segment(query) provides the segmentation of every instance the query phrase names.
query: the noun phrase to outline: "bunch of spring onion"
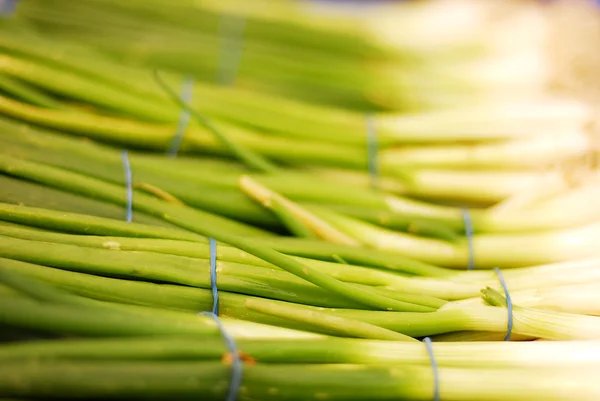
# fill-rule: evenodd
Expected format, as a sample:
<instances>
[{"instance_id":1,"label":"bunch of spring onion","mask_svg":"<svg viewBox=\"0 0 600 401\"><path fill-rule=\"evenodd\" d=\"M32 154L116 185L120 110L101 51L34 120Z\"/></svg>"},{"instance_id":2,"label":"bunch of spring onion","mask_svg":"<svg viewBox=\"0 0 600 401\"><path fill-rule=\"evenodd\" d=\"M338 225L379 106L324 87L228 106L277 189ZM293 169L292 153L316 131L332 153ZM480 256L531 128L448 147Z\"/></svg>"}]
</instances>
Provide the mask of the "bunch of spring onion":
<instances>
[{"instance_id":1,"label":"bunch of spring onion","mask_svg":"<svg viewBox=\"0 0 600 401\"><path fill-rule=\"evenodd\" d=\"M235 356L225 346L214 321L207 316L146 306L136 306L96 300L64 291L40 281L2 269L0 279L11 286L0 292L0 325L5 329L12 329L12 339L0 344L0 396L12 399L146 399L201 398L212 400L226 399L232 378L232 364ZM487 342L437 343L433 346L438 367L433 370L423 344L411 341L353 339L322 335L222 317L222 324L235 340L238 358L243 363L241 385L235 389L238 399L291 400L321 398L336 400L365 400L399 398L410 400L430 399L437 389L441 400L469 399L488 400L507 399L592 400L600 395L594 379L600 366L597 356L598 341L542 342ZM54 339L43 336L49 334L70 335L68 339ZM14 340L26 335L30 338L26 341Z\"/></svg>"},{"instance_id":2,"label":"bunch of spring onion","mask_svg":"<svg viewBox=\"0 0 600 401\"><path fill-rule=\"evenodd\" d=\"M181 150L231 154L228 144L232 141L252 152L252 167L259 167L258 180L269 189L307 205L316 204L336 213L320 219L347 218L336 224L357 242L372 248L387 249L432 263L462 268L469 259L468 243L463 236L464 222L459 208L432 204L401 196L389 191L370 190L360 180L339 178L354 177L352 172L321 174L310 168L284 169L261 157L266 155L282 161L296 160L306 163L356 163L355 155L367 153L359 147L348 146L349 154L337 142L326 145L319 141L260 134L217 118L219 129L225 130L230 142L222 142L209 131L215 127L192 125L183 139ZM498 203L492 208L473 210L472 217L475 234L474 247L478 267L509 267L552 262L597 255L593 240L598 230L598 211L595 205L598 197L597 172L585 170L581 177L559 171L539 173L535 171L503 174L497 171L456 172L452 170L436 170L430 183L414 181L423 170L402 167L403 182L411 183L408 195L427 195L436 199L449 197ZM5 77L27 90L12 90L0 103L3 112L12 117L92 138L149 150L167 150L180 112L157 85L148 91L103 75L118 70L139 72L99 58L65 63L48 58L34 48L6 45L4 71L11 73ZM5 174L48 184L63 190L90 195L123 205L124 200L121 155L117 149L103 147L4 120L2 170ZM255 203L240 190L240 176L248 171L230 162L192 158L166 159L163 155L135 154L132 158L136 192L161 192L195 208L270 229L280 229L282 224L272 213ZM580 108L559 104L524 116L548 130L550 124L542 115L555 122L552 129L583 129L589 115ZM586 144L571 155L562 147L566 160L589 151ZM139 120L127 119L113 115L117 110L137 116ZM72 100L89 102L95 111L84 110ZM520 245L528 252L516 253L511 250ZM524 180L508 181L516 175L525 175ZM504 122L509 127L515 123L512 119ZM239 222L228 222L229 226L239 226ZM405 236L390 229L408 232ZM98 60L95 69L88 64ZM14 97L26 98L32 105ZM51 171L48 164L60 169ZM466 182L461 186L460 174ZM482 182L470 179L479 176ZM123 78L138 76L123 74ZM150 123L144 120L163 121Z\"/></svg>"},{"instance_id":3,"label":"bunch of spring onion","mask_svg":"<svg viewBox=\"0 0 600 401\"><path fill-rule=\"evenodd\" d=\"M541 339L554 341L497 342L507 331L506 300L492 287L500 287L487 272L455 273L449 270L412 266L424 276L401 274L402 267L412 270L408 260L395 271L384 265L385 254L374 253L371 267L321 261L305 257L294 257L294 242L237 236L217 225L196 227L190 222L188 226L232 245L218 244L219 311L224 328L235 340L244 371L238 399L304 399L315 394L327 394L328 399L430 399L437 383L425 345L413 339L433 335L440 400L471 399L484 400L540 398L554 400L593 399L599 395L594 381L600 365L596 350L600 336L600 317L513 305L512 340ZM0 396L16 399L68 398L73 399L130 399L186 397L224 398L231 379L232 356L212 318L197 313L211 308L213 297L209 283L208 240L189 230L28 207L4 204L0 206L0 333ZM523 288L562 287L566 276L573 282L600 282L598 259L573 263L514 269L505 273L510 287L517 293ZM467 301L450 302L420 293L424 291L455 300L475 295L480 289L486 304L476 305ZM297 240L300 249L312 249L308 240ZM349 246L344 256L350 258L355 250Z\"/></svg>"},{"instance_id":4,"label":"bunch of spring onion","mask_svg":"<svg viewBox=\"0 0 600 401\"><path fill-rule=\"evenodd\" d=\"M18 4L14 20L23 21L51 40L66 40L90 44L116 59L146 67L174 70L208 82L232 80L234 74L238 85L258 91L362 110L391 109L410 110L511 101L545 92L551 79L551 69L547 57L548 25L541 6L520 1L496 3L465 0L432 0L362 8L355 14L331 12L310 2L284 1L254 1L252 8L236 0L179 1L175 4L164 0L137 0L124 3L111 0L89 0L73 3L66 0L41 1L31 0Z\"/></svg>"},{"instance_id":5,"label":"bunch of spring onion","mask_svg":"<svg viewBox=\"0 0 600 401\"><path fill-rule=\"evenodd\" d=\"M437 205L290 171L254 172L239 165L212 159L169 158L163 155L132 154L130 158L133 176L133 209L150 222L168 215L169 224L186 224L197 216L246 236L267 236L271 233L289 233L318 240L370 249L379 249L438 265L465 269L470 259L470 249L460 208ZM7 121L1 135L0 170L4 188L0 200L11 203L115 217L122 216L127 200L123 168L120 150L91 143ZM597 181L538 198L523 199L513 207L472 210L471 217L475 232L471 243L476 268L525 266L598 256L595 240L598 234L598 211L591 199L599 197ZM107 209L88 206L76 200L60 201L68 193L107 202ZM175 215L182 222L170 220ZM271 202L273 198L280 199L279 203Z\"/></svg>"},{"instance_id":6,"label":"bunch of spring onion","mask_svg":"<svg viewBox=\"0 0 600 401\"><path fill-rule=\"evenodd\" d=\"M369 119L363 114L322 107L235 88L227 88L196 83L191 107L208 117L234 141L280 164L363 187L369 186L368 164L372 160L377 167L378 186L396 194L462 205L489 206L513 198L562 193L572 187L589 183L589 166L583 161L597 149L597 141L590 133L588 127L595 114L586 105L572 99L548 97L536 101L522 100L506 105L482 106L404 115L383 113L372 116L378 151L367 152ZM150 70L129 66L100 53L93 48L52 41L8 30L12 35L0 40L0 113L15 119L130 148L164 152L172 145L182 108L166 95ZM186 130L180 150L187 153L227 156L232 154L203 127L192 121ZM174 74L160 74L162 82L172 90L180 84L181 76Z\"/></svg>"},{"instance_id":7,"label":"bunch of spring onion","mask_svg":"<svg viewBox=\"0 0 600 401\"><path fill-rule=\"evenodd\" d=\"M202 98L211 107L207 114L232 141L254 153L254 164L262 172L253 174L264 186L306 206L323 206L327 209L347 217L342 228L355 241L369 247L383 248L436 264L465 268L469 252L461 209L419 201L402 195L494 204L492 208L472 210L476 266L481 267L509 267L552 262L597 255L593 239L598 231L597 176L593 169L578 175L566 170L538 172L561 157L565 163L589 153L589 139L584 127L591 117L585 108L569 102L552 103L533 109L497 110L490 126L476 121L465 111L427 114L394 118L406 127L415 124L430 135L431 146L413 149L417 152L448 153L449 160L455 160L458 169L420 170L417 156L397 170L403 177L385 176L389 163L381 162L385 191L371 190L359 171L366 163L365 144L360 145L362 133L342 130L344 126L359 127L363 117L291 102L292 108L276 109L274 99L262 105L263 114L254 113L249 96L243 92L207 86ZM1 98L0 110L13 119L3 120L3 173L43 183L63 190L90 195L123 205L124 199L121 155L117 149L98 146L15 123L14 118L94 139L143 150L166 151L171 144L180 110L147 71L131 68L103 58L90 49L75 47L66 62L22 41L4 42L3 69L8 95ZM240 175L249 172L243 167L226 161L201 158L166 159L163 154L132 154L136 192L164 192L189 206L269 229L282 230L282 222L239 190ZM467 167L458 147L438 144L461 135L481 137L481 149L509 148L505 156L513 157L510 136L532 135L532 141L551 130L577 133L563 136L574 146L536 149L542 156L531 170L517 170L526 158L513 158L507 170L489 169L489 153L483 153L481 170L467 172L459 169ZM192 124L182 140L181 151L230 156L230 148L204 126ZM328 140L290 135L284 128L326 125L331 122ZM386 160L386 152L396 153L393 145L409 139L403 129L389 131L390 148L381 150L380 158ZM258 133L239 122L247 117L254 126L278 121L280 131ZM317 125L297 116L308 109L323 117ZM237 122L226 121L224 109L239 114ZM453 131L452 121L471 127L472 131ZM100 180L74 185L83 174ZM293 169L273 165L273 161L298 165ZM263 113L281 111L276 121ZM319 164L336 167L325 174ZM410 160L407 149L403 150L402 160ZM519 245L528 252L512 252ZM212 92L214 103L205 100ZM388 229L409 232L406 236ZM53 172L46 165L60 168ZM463 148L472 152L473 144Z\"/></svg>"},{"instance_id":8,"label":"bunch of spring onion","mask_svg":"<svg viewBox=\"0 0 600 401\"><path fill-rule=\"evenodd\" d=\"M27 35L2 43L1 108L0 197L0 399L167 399L180 398L226 399L232 379L232 362L239 358L243 366L242 384L235 389L239 400L371 400L384 399L429 400L439 391L440 400L596 400L600 395L596 380L598 370L600 256L594 246L600 230L598 211L588 204L599 196L595 170L581 170L534 181L539 186L482 201L495 206L472 211L475 236L466 239L460 209L406 197L424 195L402 189L419 174L419 157L402 166L403 180L386 181L384 190L369 189L362 176L344 165L343 147L364 152L356 137L340 140L343 125L358 127L359 118L354 114L263 97L253 107L248 92L205 87L211 110L195 119L182 144L182 151L198 153L192 157L165 157L180 110L143 71L114 61L91 48L63 43L45 49L26 46L32 38ZM459 131L478 144L503 143L530 131L579 132L589 120L589 113L578 105L560 101L531 110L494 108L497 130L485 131L487 115L475 124L465 112L423 114L398 120L405 124L386 146L392 148L412 124L432 133L429 152ZM69 133L134 149L130 159L133 175L133 222L123 221L128 201L121 149L75 138ZM332 141L300 134L305 110L317 110L323 132L339 132ZM209 317L197 313L216 307L213 286L217 285L223 330ZM501 267L505 286L494 271L465 271L474 258L476 268ZM581 153L558 150L562 162L589 153L586 147ZM225 346L221 329L234 337L238 351ZM419 339L426 335L435 341L430 355ZM497 182L477 190L481 197L464 197L478 202ZM218 241L214 279L211 238ZM138 2L121 6L125 17ZM430 199L448 198L428 188ZM235 155L240 163L212 156ZM529 126L520 128L514 117L519 115ZM257 110L264 116L280 116L270 124ZM100 0L83 2L85 6L105 3ZM61 47L68 57L52 54ZM170 85L179 77L167 75Z\"/></svg>"}]
</instances>

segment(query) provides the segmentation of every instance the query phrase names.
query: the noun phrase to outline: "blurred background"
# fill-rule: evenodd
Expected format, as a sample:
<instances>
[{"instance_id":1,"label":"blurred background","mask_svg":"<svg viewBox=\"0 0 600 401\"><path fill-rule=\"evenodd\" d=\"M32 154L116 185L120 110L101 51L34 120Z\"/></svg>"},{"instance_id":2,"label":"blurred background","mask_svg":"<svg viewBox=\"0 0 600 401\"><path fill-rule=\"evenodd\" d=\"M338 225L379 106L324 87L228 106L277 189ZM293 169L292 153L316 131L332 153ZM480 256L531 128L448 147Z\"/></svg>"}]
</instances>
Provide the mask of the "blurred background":
<instances>
[{"instance_id":1,"label":"blurred background","mask_svg":"<svg viewBox=\"0 0 600 401\"><path fill-rule=\"evenodd\" d=\"M597 173L600 46L600 8L595 2L583 0L543 1L508 0L502 1L451 0L395 1L197 0L84 0L28 0L16 2L4 1L4 14L0 22L0 114L9 119L139 151L163 153L176 140L183 140L176 151L228 159L233 154L193 119L182 120L181 109L164 90L165 85L231 136L232 140L294 171L308 171L333 180L369 188L376 170L380 189L425 200L487 208L535 186L563 186ZM163 87L157 83L155 74L162 76Z\"/></svg>"},{"instance_id":2,"label":"blurred background","mask_svg":"<svg viewBox=\"0 0 600 401\"><path fill-rule=\"evenodd\" d=\"M596 79L599 27L594 1L578 0L548 1L494 1L440 0L421 1L261 0L246 2L233 0L131 1L89 0L76 2L65 0L29 0L19 2L4 0L5 9L10 10L12 3L17 11L3 20L5 40L16 39L15 25L19 25L19 36L40 35L45 41L82 44L128 65L151 67L188 74L207 82L235 83L239 87L308 101L360 110L395 110L410 111L475 103L506 101L556 90L564 90L593 98Z\"/></svg>"}]
</instances>

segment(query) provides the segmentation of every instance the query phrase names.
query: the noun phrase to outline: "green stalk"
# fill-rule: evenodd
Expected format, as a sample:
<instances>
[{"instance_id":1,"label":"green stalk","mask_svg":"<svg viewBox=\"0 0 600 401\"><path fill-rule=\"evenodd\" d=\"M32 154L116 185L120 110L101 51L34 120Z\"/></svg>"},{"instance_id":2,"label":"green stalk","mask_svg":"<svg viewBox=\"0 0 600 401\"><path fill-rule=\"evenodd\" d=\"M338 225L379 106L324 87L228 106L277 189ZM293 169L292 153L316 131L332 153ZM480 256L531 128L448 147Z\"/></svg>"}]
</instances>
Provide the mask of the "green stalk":
<instances>
[{"instance_id":1,"label":"green stalk","mask_svg":"<svg viewBox=\"0 0 600 401\"><path fill-rule=\"evenodd\" d=\"M0 282L15 290L19 291L36 300L41 302L45 302L86 307L95 306L94 302L82 297L74 296L70 294L32 278L16 273L9 268L5 268L3 260L0 260Z\"/></svg>"},{"instance_id":2,"label":"green stalk","mask_svg":"<svg viewBox=\"0 0 600 401\"><path fill-rule=\"evenodd\" d=\"M207 129L217 137L220 142L224 145L238 158L250 167L262 172L269 173L275 173L279 168L258 154L243 147L235 142L231 141L229 137L221 132L211 121L190 107L161 79L158 71L154 70L154 77L157 82L169 96L171 100L191 114L199 124Z\"/></svg>"},{"instance_id":3,"label":"green stalk","mask_svg":"<svg viewBox=\"0 0 600 401\"><path fill-rule=\"evenodd\" d=\"M206 242L205 238L194 233L176 228L159 227L138 223L93 216L24 206L0 203L0 219L3 220L47 229L84 234L97 235L117 235L131 237L175 239L194 242Z\"/></svg>"},{"instance_id":4,"label":"green stalk","mask_svg":"<svg viewBox=\"0 0 600 401\"><path fill-rule=\"evenodd\" d=\"M430 338L434 342L451 342L449 343L458 342L480 342L491 343L502 342L506 337L506 333L498 332L476 331L460 331L458 332L447 333L433 336ZM534 337L517 334L511 334L510 342L525 341L529 343L533 340L538 340Z\"/></svg>"},{"instance_id":5,"label":"green stalk","mask_svg":"<svg viewBox=\"0 0 600 401\"><path fill-rule=\"evenodd\" d=\"M349 318L334 316L314 310L308 310L301 308L296 308L292 305L275 305L271 303L256 299L249 299L245 301L245 306L251 310L289 320L306 324L312 327L319 327L344 337L353 337L394 341L417 341L410 337L367 323Z\"/></svg>"},{"instance_id":6,"label":"green stalk","mask_svg":"<svg viewBox=\"0 0 600 401\"><path fill-rule=\"evenodd\" d=\"M25 101L37 106L49 108L62 108L65 107L57 101L46 94L29 85L24 82L4 74L0 74L0 90L11 94Z\"/></svg>"},{"instance_id":7,"label":"green stalk","mask_svg":"<svg viewBox=\"0 0 600 401\"><path fill-rule=\"evenodd\" d=\"M6 285L0 284L0 298L12 298L17 296L20 295L20 292Z\"/></svg>"},{"instance_id":8,"label":"green stalk","mask_svg":"<svg viewBox=\"0 0 600 401\"><path fill-rule=\"evenodd\" d=\"M240 179L239 183L241 190L265 207L270 209L273 202L277 202L281 208L285 208L288 215L293 216L294 220L298 225L303 226L310 232L320 238L329 242L348 245L358 245L358 242L352 237L337 229L326 221L317 217L305 208L285 198L247 176L243 175Z\"/></svg>"},{"instance_id":9,"label":"green stalk","mask_svg":"<svg viewBox=\"0 0 600 401\"><path fill-rule=\"evenodd\" d=\"M360 265L371 266L409 274L443 278L451 276L457 273L453 270L442 268L414 259L408 258L395 252L379 250L375 253L373 250L364 248L304 239L277 237L261 239L258 243L268 246L283 253L318 259L335 261L335 256L340 257L349 263ZM252 241L257 242L254 238Z\"/></svg>"},{"instance_id":10,"label":"green stalk","mask_svg":"<svg viewBox=\"0 0 600 401\"><path fill-rule=\"evenodd\" d=\"M278 218L292 234L293 236L302 238L317 239L317 236L292 213L280 199L276 198L271 199L269 208Z\"/></svg>"},{"instance_id":11,"label":"green stalk","mask_svg":"<svg viewBox=\"0 0 600 401\"><path fill-rule=\"evenodd\" d=\"M17 298L0 300L0 325L33 330L40 332L100 337L122 337L177 335L205 335L220 336L219 328L211 317L170 311L166 312L152 308L144 308L145 313L130 313L141 309L129 307L123 308L125 313L118 313L118 308L111 308L104 311L93 309L54 304L40 303L26 299ZM223 318L223 322L227 330L234 335L239 336L246 330L246 336L254 336L266 338L273 336L294 336L297 332L299 336L312 335L288 329Z\"/></svg>"}]
</instances>

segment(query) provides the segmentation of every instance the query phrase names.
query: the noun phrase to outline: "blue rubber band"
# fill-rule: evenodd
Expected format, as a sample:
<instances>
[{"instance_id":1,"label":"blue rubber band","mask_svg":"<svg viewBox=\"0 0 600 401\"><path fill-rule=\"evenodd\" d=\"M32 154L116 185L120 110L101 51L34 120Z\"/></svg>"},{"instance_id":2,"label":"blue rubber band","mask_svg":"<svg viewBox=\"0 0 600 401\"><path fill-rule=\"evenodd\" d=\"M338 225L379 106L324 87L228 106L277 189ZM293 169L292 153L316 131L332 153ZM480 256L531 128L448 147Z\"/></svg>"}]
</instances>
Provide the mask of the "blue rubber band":
<instances>
[{"instance_id":1,"label":"blue rubber band","mask_svg":"<svg viewBox=\"0 0 600 401\"><path fill-rule=\"evenodd\" d=\"M506 282L499 268L494 268L494 272L495 271L504 290L507 306L508 316L507 333L503 341L510 341L512 331L513 323L513 306Z\"/></svg>"},{"instance_id":2,"label":"blue rubber band","mask_svg":"<svg viewBox=\"0 0 600 401\"><path fill-rule=\"evenodd\" d=\"M468 264L467 269L471 271L474 267L474 260L473 237L473 232L472 221L468 209L464 208L462 210L462 216L465 228L465 232L467 240L468 252Z\"/></svg>"},{"instance_id":3,"label":"blue rubber band","mask_svg":"<svg viewBox=\"0 0 600 401\"><path fill-rule=\"evenodd\" d=\"M0 0L0 16L9 16L15 13L16 7L18 0Z\"/></svg>"},{"instance_id":4,"label":"blue rubber band","mask_svg":"<svg viewBox=\"0 0 600 401\"><path fill-rule=\"evenodd\" d=\"M132 178L132 174L131 169L128 152L126 150L122 150L121 154L123 167L125 173L126 195L126 218L127 222L132 222L133 218L133 199Z\"/></svg>"},{"instance_id":5,"label":"blue rubber band","mask_svg":"<svg viewBox=\"0 0 600 401\"><path fill-rule=\"evenodd\" d=\"M241 385L243 369L242 362L240 358L238 350L233 337L229 335L218 316L219 303L216 272L217 250L216 240L214 238L210 238L209 242L210 248L210 273L213 301L213 308L212 312L202 312L201 314L212 317L216 322L221 334L225 341L230 352L233 357L232 372L228 393L226 400L229 401L235 401Z\"/></svg>"},{"instance_id":6,"label":"blue rubber band","mask_svg":"<svg viewBox=\"0 0 600 401\"><path fill-rule=\"evenodd\" d=\"M172 139L168 150L167 151L167 155L171 157L176 157L178 152L190 119L190 113L188 108L183 108L180 113L176 132ZM194 84L194 80L193 76L189 75L185 77L182 87L181 94L181 99L185 104L189 104L192 98Z\"/></svg>"},{"instance_id":7,"label":"blue rubber band","mask_svg":"<svg viewBox=\"0 0 600 401\"><path fill-rule=\"evenodd\" d=\"M210 238L209 242L210 250L210 275L212 292L213 300L213 304L212 313L218 316L219 310L219 298L217 284L216 266L217 262L217 247L216 242L214 238Z\"/></svg>"},{"instance_id":8,"label":"blue rubber band","mask_svg":"<svg viewBox=\"0 0 600 401\"><path fill-rule=\"evenodd\" d=\"M423 341L425 343L430 359L431 365L433 370L434 386L434 394L433 401L439 401L440 399L439 379L437 363L436 362L432 347L432 343L429 337L425 337Z\"/></svg>"},{"instance_id":9,"label":"blue rubber band","mask_svg":"<svg viewBox=\"0 0 600 401\"><path fill-rule=\"evenodd\" d=\"M221 45L219 49L219 53L216 79L217 83L224 85L230 85L234 83L237 77L240 62L243 48L243 40L246 22L246 18L241 16L226 14L221 17L219 28L221 39Z\"/></svg>"},{"instance_id":10,"label":"blue rubber band","mask_svg":"<svg viewBox=\"0 0 600 401\"><path fill-rule=\"evenodd\" d=\"M366 118L367 149L368 161L368 166L371 183L371 187L374 189L379 189L378 174L378 141L374 118L369 115Z\"/></svg>"},{"instance_id":11,"label":"blue rubber band","mask_svg":"<svg viewBox=\"0 0 600 401\"><path fill-rule=\"evenodd\" d=\"M202 312L202 315L210 316L214 319L220 331L220 332L226 343L229 351L233 358L232 369L232 373L227 396L226 401L235 401L237 397L242 381L243 369L243 365L239 355L237 346L233 338L229 335L221 321L217 315L211 312Z\"/></svg>"}]
</instances>

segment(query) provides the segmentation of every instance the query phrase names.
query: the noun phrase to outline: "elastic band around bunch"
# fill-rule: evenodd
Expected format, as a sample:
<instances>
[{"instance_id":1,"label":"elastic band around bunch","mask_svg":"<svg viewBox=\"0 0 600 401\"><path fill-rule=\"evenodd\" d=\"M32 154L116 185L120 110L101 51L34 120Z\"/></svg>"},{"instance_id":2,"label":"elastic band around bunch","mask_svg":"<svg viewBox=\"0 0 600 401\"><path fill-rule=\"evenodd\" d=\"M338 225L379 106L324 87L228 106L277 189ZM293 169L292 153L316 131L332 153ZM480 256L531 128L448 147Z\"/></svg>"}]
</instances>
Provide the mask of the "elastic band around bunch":
<instances>
[{"instance_id":1,"label":"elastic band around bunch","mask_svg":"<svg viewBox=\"0 0 600 401\"><path fill-rule=\"evenodd\" d=\"M425 337L423 341L425 343L430 359L431 365L433 370L434 386L434 394L433 401L439 401L440 399L439 380L438 369L434 354L433 352L432 343L429 337Z\"/></svg>"},{"instance_id":2,"label":"elastic band around bunch","mask_svg":"<svg viewBox=\"0 0 600 401\"><path fill-rule=\"evenodd\" d=\"M127 222L132 222L133 218L133 197L132 178L132 174L131 169L128 152L126 150L122 150L121 155L123 167L125 175L126 193L126 218Z\"/></svg>"},{"instance_id":3,"label":"elastic band around bunch","mask_svg":"<svg viewBox=\"0 0 600 401\"><path fill-rule=\"evenodd\" d=\"M468 252L468 264L467 269L471 271L474 267L474 260L473 237L473 230L471 217L468 209L464 208L462 210L462 216L465 228L465 232L467 240Z\"/></svg>"},{"instance_id":4,"label":"elastic band around bunch","mask_svg":"<svg viewBox=\"0 0 600 401\"><path fill-rule=\"evenodd\" d=\"M14 14L18 0L0 0L0 16L9 16L13 14Z\"/></svg>"},{"instance_id":5,"label":"elastic band around bunch","mask_svg":"<svg viewBox=\"0 0 600 401\"><path fill-rule=\"evenodd\" d=\"M243 371L243 367L236 344L232 336L227 332L218 315L219 307L219 303L217 283L216 273L217 249L216 241L211 237L209 241L210 253L210 273L213 301L213 305L212 312L203 312L201 313L214 319L218 327L220 332L226 343L229 351L233 358L232 369L232 375L226 400L229 401L235 401L241 385Z\"/></svg>"},{"instance_id":6,"label":"elastic band around bunch","mask_svg":"<svg viewBox=\"0 0 600 401\"><path fill-rule=\"evenodd\" d=\"M374 189L378 189L379 185L378 178L378 141L374 118L370 114L366 118L366 126L367 148L368 164L369 174L371 182L371 187Z\"/></svg>"},{"instance_id":7,"label":"elastic band around bunch","mask_svg":"<svg viewBox=\"0 0 600 401\"><path fill-rule=\"evenodd\" d=\"M180 112L177 128L176 132L171 141L167 154L169 157L176 157L178 152L190 119L190 114L189 109L183 108ZM184 78L182 87L181 96L182 101L186 104L189 104L192 98L194 84L194 80L193 76L189 75Z\"/></svg>"},{"instance_id":8,"label":"elastic band around bunch","mask_svg":"<svg viewBox=\"0 0 600 401\"><path fill-rule=\"evenodd\" d=\"M203 312L201 313L214 319L225 342L229 351L233 358L232 367L232 373L227 396L226 401L235 401L237 397L242 381L243 371L243 365L239 355L238 349L233 338L226 330L219 317L215 314L211 312Z\"/></svg>"},{"instance_id":9,"label":"elastic band around bunch","mask_svg":"<svg viewBox=\"0 0 600 401\"><path fill-rule=\"evenodd\" d=\"M512 331L513 323L513 306L510 294L507 285L503 276L499 268L494 268L494 272L495 271L504 290L506 300L507 304L508 320L507 329L507 333L503 341L510 341Z\"/></svg>"},{"instance_id":10,"label":"elastic band around bunch","mask_svg":"<svg viewBox=\"0 0 600 401\"><path fill-rule=\"evenodd\" d=\"M237 15L226 14L221 17L219 28L221 37L221 45L219 49L219 54L216 79L217 83L224 85L230 85L234 83L237 77L240 62L243 48L243 40L246 21L245 17Z\"/></svg>"}]
</instances>

